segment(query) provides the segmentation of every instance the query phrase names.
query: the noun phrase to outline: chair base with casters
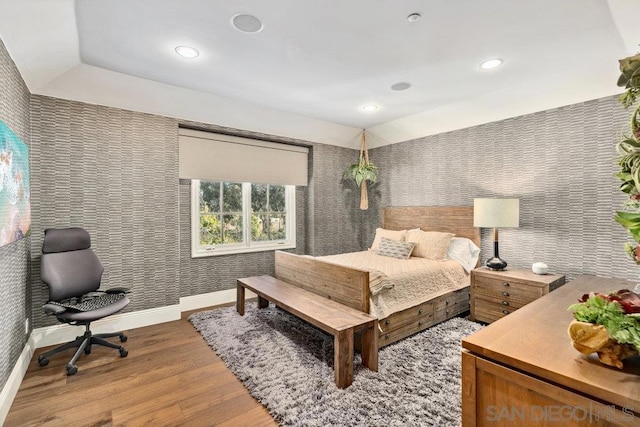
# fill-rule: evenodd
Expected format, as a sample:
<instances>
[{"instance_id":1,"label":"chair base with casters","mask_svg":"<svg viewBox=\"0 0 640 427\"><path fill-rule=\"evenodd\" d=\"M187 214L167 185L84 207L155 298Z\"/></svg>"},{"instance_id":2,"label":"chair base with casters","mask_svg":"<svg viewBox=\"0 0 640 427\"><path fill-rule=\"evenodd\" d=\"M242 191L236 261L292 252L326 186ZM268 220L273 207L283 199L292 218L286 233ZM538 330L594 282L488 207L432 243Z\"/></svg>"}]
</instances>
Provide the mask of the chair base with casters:
<instances>
[{"instance_id":1,"label":"chair base with casters","mask_svg":"<svg viewBox=\"0 0 640 427\"><path fill-rule=\"evenodd\" d=\"M120 332L97 334L93 334L90 329L90 324L85 324L85 333L81 336L77 336L75 340L64 344L56 348L41 354L38 357L38 364L45 367L49 362L49 357L71 348L77 348L76 352L66 366L67 375L71 376L76 374L78 369L75 364L77 360L83 352L87 355L91 353L92 345L99 345L119 350L120 357L127 357L128 351L123 347L105 340L104 338L119 337L120 342L127 342L127 337L124 333Z\"/></svg>"}]
</instances>

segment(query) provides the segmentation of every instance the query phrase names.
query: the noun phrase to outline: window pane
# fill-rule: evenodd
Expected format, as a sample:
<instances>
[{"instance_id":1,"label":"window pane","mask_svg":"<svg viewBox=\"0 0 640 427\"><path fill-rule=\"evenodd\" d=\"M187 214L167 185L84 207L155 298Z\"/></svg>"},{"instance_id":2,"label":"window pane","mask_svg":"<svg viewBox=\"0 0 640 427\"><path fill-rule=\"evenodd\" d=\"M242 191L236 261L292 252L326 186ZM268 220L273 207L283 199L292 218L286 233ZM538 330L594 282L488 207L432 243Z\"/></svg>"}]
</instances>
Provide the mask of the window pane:
<instances>
[{"instance_id":1,"label":"window pane","mask_svg":"<svg viewBox=\"0 0 640 427\"><path fill-rule=\"evenodd\" d=\"M261 184L202 181L194 181L192 188L192 217L194 224L192 231L193 249L192 256L196 257L277 249L295 247L295 234L287 235L295 225L295 219L285 203L294 201L294 194L289 193L295 187ZM217 246L215 251L207 250L209 246ZM290 208L295 211L295 207Z\"/></svg>"},{"instance_id":2,"label":"window pane","mask_svg":"<svg viewBox=\"0 0 640 427\"><path fill-rule=\"evenodd\" d=\"M267 193L268 185L264 184L252 184L251 189L251 198L252 208L253 212L267 212Z\"/></svg>"},{"instance_id":3,"label":"window pane","mask_svg":"<svg viewBox=\"0 0 640 427\"><path fill-rule=\"evenodd\" d=\"M268 219L268 214L262 213L264 214L252 214L252 223L251 228L253 241L264 241L269 240Z\"/></svg>"},{"instance_id":4,"label":"window pane","mask_svg":"<svg viewBox=\"0 0 640 427\"><path fill-rule=\"evenodd\" d=\"M269 227L269 231L270 239L268 240L284 240L286 237L286 233L285 214L276 214L274 215L270 215Z\"/></svg>"},{"instance_id":5,"label":"window pane","mask_svg":"<svg viewBox=\"0 0 640 427\"><path fill-rule=\"evenodd\" d=\"M270 185L269 188L269 210L277 212L285 212L285 190L284 186Z\"/></svg>"},{"instance_id":6,"label":"window pane","mask_svg":"<svg viewBox=\"0 0 640 427\"><path fill-rule=\"evenodd\" d=\"M236 215L223 215L223 236L222 243L239 243L243 242L243 227L242 214Z\"/></svg>"},{"instance_id":7,"label":"window pane","mask_svg":"<svg viewBox=\"0 0 640 427\"><path fill-rule=\"evenodd\" d=\"M204 245L206 246L215 244L219 244L222 242L220 221L218 215L210 214L201 214L200 217L200 228L199 237L200 245Z\"/></svg>"},{"instance_id":8,"label":"window pane","mask_svg":"<svg viewBox=\"0 0 640 427\"><path fill-rule=\"evenodd\" d=\"M200 212L220 212L220 205L219 201L220 193L220 182L200 181Z\"/></svg>"},{"instance_id":9,"label":"window pane","mask_svg":"<svg viewBox=\"0 0 640 427\"><path fill-rule=\"evenodd\" d=\"M242 194L242 183L232 183L224 182L223 185L223 212L242 212L243 199Z\"/></svg>"}]
</instances>

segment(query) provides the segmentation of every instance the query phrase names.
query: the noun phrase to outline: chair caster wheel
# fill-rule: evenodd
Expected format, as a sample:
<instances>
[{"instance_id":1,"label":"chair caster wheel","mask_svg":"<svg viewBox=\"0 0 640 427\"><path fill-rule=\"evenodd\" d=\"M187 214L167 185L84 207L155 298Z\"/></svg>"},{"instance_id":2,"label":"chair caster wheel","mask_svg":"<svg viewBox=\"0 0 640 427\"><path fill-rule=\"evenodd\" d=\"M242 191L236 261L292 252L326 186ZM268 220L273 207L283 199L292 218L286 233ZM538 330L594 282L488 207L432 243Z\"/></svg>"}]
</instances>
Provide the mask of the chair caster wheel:
<instances>
[{"instance_id":1,"label":"chair caster wheel","mask_svg":"<svg viewBox=\"0 0 640 427\"><path fill-rule=\"evenodd\" d=\"M128 338L126 335L123 334L119 336L120 341L122 342L126 342Z\"/></svg>"},{"instance_id":2,"label":"chair caster wheel","mask_svg":"<svg viewBox=\"0 0 640 427\"><path fill-rule=\"evenodd\" d=\"M86 348L84 351L84 354L87 355L91 354L91 350L90 348Z\"/></svg>"},{"instance_id":3,"label":"chair caster wheel","mask_svg":"<svg viewBox=\"0 0 640 427\"><path fill-rule=\"evenodd\" d=\"M128 353L128 352L125 348L121 347L119 351L120 353L120 357L127 357Z\"/></svg>"},{"instance_id":4,"label":"chair caster wheel","mask_svg":"<svg viewBox=\"0 0 640 427\"><path fill-rule=\"evenodd\" d=\"M39 356L38 357L38 362L39 366L43 367L48 365L49 361L49 359L41 355Z\"/></svg>"},{"instance_id":5,"label":"chair caster wheel","mask_svg":"<svg viewBox=\"0 0 640 427\"><path fill-rule=\"evenodd\" d=\"M76 366L72 365L68 365L67 368L67 375L70 376L74 375L78 372L78 368Z\"/></svg>"}]
</instances>

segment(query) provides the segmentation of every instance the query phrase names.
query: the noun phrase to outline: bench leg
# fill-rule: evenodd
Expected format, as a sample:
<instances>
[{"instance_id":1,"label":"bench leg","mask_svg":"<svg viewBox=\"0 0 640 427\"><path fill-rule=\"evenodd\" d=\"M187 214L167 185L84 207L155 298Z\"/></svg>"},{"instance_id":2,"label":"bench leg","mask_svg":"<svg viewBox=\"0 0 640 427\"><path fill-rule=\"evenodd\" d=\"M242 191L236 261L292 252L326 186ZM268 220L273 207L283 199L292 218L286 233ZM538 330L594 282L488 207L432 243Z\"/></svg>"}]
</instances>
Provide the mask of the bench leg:
<instances>
[{"instance_id":1,"label":"bench leg","mask_svg":"<svg viewBox=\"0 0 640 427\"><path fill-rule=\"evenodd\" d=\"M342 330L344 331L338 331L334 336L334 361L335 381L338 388L345 388L352 384L353 378L354 335L353 329Z\"/></svg>"},{"instance_id":2,"label":"bench leg","mask_svg":"<svg viewBox=\"0 0 640 427\"><path fill-rule=\"evenodd\" d=\"M244 315L245 309L245 288L238 283L237 286L237 291L236 308L237 312L241 315Z\"/></svg>"},{"instance_id":3,"label":"bench leg","mask_svg":"<svg viewBox=\"0 0 640 427\"><path fill-rule=\"evenodd\" d=\"M378 370L378 336L376 324L376 321L373 321L362 330L362 346L361 353L363 365L372 371L377 372Z\"/></svg>"},{"instance_id":4,"label":"bench leg","mask_svg":"<svg viewBox=\"0 0 640 427\"><path fill-rule=\"evenodd\" d=\"M258 308L262 309L263 308L267 308L269 304L269 301L266 299L260 296L258 296Z\"/></svg>"}]
</instances>

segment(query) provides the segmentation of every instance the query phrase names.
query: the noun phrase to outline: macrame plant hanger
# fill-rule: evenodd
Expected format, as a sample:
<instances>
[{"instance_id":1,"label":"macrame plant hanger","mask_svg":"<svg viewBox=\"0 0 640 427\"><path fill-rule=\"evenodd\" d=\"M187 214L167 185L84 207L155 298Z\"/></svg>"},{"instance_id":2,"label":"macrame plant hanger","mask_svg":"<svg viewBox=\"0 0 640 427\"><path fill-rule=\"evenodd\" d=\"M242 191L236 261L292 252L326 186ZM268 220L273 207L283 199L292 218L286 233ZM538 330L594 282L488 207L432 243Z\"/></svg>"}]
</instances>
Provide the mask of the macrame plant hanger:
<instances>
[{"instance_id":1,"label":"macrame plant hanger","mask_svg":"<svg viewBox=\"0 0 640 427\"><path fill-rule=\"evenodd\" d=\"M360 165L369 163L368 150L366 144L365 131L363 130L361 139L361 143L359 161ZM360 209L363 210L368 210L368 203L367 180L363 179L360 186L361 190Z\"/></svg>"}]
</instances>

